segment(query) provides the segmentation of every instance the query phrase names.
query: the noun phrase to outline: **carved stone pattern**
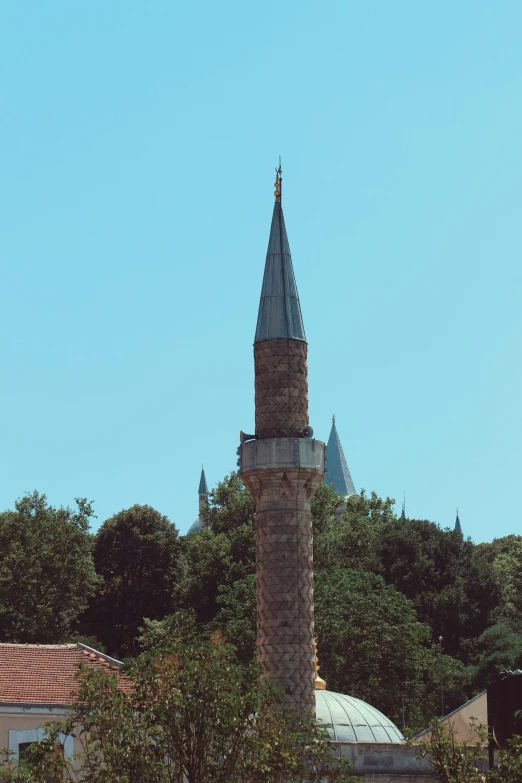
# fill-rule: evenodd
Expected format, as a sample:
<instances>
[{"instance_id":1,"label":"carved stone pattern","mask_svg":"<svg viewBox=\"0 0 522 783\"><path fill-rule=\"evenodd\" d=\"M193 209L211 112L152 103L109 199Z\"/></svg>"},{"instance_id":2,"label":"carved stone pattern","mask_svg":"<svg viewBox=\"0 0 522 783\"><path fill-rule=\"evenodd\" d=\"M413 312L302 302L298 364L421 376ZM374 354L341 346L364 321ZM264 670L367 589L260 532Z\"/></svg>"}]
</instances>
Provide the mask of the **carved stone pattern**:
<instances>
[{"instance_id":1,"label":"carved stone pattern","mask_svg":"<svg viewBox=\"0 0 522 783\"><path fill-rule=\"evenodd\" d=\"M256 587L257 621L257 654L264 674L274 678L283 690L285 703L315 712L315 701L313 571L313 542L310 498L314 495L322 478L322 473L308 468L254 469L241 475L256 500Z\"/></svg>"},{"instance_id":2,"label":"carved stone pattern","mask_svg":"<svg viewBox=\"0 0 522 783\"><path fill-rule=\"evenodd\" d=\"M302 437L303 429L308 423L307 345L304 341L292 339L280 339L257 342L254 346L255 378L256 433L258 438L286 437Z\"/></svg>"}]
</instances>

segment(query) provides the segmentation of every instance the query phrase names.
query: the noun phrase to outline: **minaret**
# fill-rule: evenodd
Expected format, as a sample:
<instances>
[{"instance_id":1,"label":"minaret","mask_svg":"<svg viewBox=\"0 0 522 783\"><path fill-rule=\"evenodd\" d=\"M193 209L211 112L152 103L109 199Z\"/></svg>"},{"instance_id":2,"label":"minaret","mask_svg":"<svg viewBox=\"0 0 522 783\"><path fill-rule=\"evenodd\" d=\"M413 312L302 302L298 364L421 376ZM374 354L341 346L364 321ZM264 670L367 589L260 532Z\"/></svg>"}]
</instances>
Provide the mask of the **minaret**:
<instances>
[{"instance_id":1,"label":"minaret","mask_svg":"<svg viewBox=\"0 0 522 783\"><path fill-rule=\"evenodd\" d=\"M456 513L456 518L454 530L462 534L462 529L459 517L458 511L458 507L457 506Z\"/></svg>"},{"instance_id":2,"label":"minaret","mask_svg":"<svg viewBox=\"0 0 522 783\"><path fill-rule=\"evenodd\" d=\"M275 679L284 693L284 703L315 712L315 691L313 577L313 551L311 501L324 475L324 443L314 440L308 416L307 346L281 203L281 166L276 175L275 200L254 344L256 435L241 435L241 445L238 451L241 476L256 502L256 564L257 654L264 674Z\"/></svg>"},{"instance_id":3,"label":"minaret","mask_svg":"<svg viewBox=\"0 0 522 783\"><path fill-rule=\"evenodd\" d=\"M198 491L198 508L199 510L198 517L188 530L188 534L198 532L206 528L207 524L203 514L203 512L208 502L209 493L205 475L204 466L202 465L201 474Z\"/></svg>"},{"instance_id":4,"label":"minaret","mask_svg":"<svg viewBox=\"0 0 522 783\"><path fill-rule=\"evenodd\" d=\"M198 492L199 502L199 516L202 520L202 513L204 509L208 503L208 497L209 495L204 468L203 464L202 467L201 474Z\"/></svg>"},{"instance_id":5,"label":"minaret","mask_svg":"<svg viewBox=\"0 0 522 783\"><path fill-rule=\"evenodd\" d=\"M332 426L327 447L327 463L326 474L324 478L324 482L331 485L336 493L347 498L357 494L344 454L337 430L335 415L332 415Z\"/></svg>"}]
</instances>

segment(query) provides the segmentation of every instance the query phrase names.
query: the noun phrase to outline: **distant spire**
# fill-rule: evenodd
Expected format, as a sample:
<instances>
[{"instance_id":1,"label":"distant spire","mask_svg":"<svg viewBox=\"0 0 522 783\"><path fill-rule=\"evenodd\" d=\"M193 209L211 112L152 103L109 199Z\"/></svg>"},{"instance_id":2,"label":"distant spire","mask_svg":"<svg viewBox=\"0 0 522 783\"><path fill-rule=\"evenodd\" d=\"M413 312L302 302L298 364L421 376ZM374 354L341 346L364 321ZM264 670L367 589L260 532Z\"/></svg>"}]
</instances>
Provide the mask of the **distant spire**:
<instances>
[{"instance_id":1,"label":"distant spire","mask_svg":"<svg viewBox=\"0 0 522 783\"><path fill-rule=\"evenodd\" d=\"M198 517L188 530L188 534L202 531L207 526L207 522L204 516L204 510L206 509L208 502L208 488L203 463L201 473L198 491L198 499L199 513Z\"/></svg>"},{"instance_id":2,"label":"distant spire","mask_svg":"<svg viewBox=\"0 0 522 783\"><path fill-rule=\"evenodd\" d=\"M402 508L401 519L406 519L405 508L405 489L404 491L404 498L402 504Z\"/></svg>"},{"instance_id":3,"label":"distant spire","mask_svg":"<svg viewBox=\"0 0 522 783\"><path fill-rule=\"evenodd\" d=\"M301 311L281 202L282 182L282 170L280 165L276 170L275 199L264 273L255 338L255 342L273 339L289 338L306 340Z\"/></svg>"},{"instance_id":4,"label":"distant spire","mask_svg":"<svg viewBox=\"0 0 522 783\"><path fill-rule=\"evenodd\" d=\"M202 464L202 468L200 480L198 492L200 494L208 494L208 490L205 473L203 465Z\"/></svg>"},{"instance_id":5,"label":"distant spire","mask_svg":"<svg viewBox=\"0 0 522 783\"><path fill-rule=\"evenodd\" d=\"M329 438L327 448L327 455L328 459L326 469L326 474L323 480L325 483L333 485L334 491L341 495L346 496L357 495L344 454L337 431L335 421L335 415L332 418L332 427Z\"/></svg>"},{"instance_id":6,"label":"distant spire","mask_svg":"<svg viewBox=\"0 0 522 783\"><path fill-rule=\"evenodd\" d=\"M456 512L455 531L460 532L458 533L462 534L462 529L461 524L459 519L458 508L457 506Z\"/></svg>"}]
</instances>

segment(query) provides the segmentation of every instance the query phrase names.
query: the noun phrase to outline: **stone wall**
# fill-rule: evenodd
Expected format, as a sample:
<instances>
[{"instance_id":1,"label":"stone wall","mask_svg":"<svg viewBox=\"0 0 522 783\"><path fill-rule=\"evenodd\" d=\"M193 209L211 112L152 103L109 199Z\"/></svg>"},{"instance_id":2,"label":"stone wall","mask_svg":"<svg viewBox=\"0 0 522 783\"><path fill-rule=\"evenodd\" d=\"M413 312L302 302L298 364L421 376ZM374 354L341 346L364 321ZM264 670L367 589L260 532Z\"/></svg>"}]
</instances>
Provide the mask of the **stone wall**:
<instances>
[{"instance_id":1,"label":"stone wall","mask_svg":"<svg viewBox=\"0 0 522 783\"><path fill-rule=\"evenodd\" d=\"M313 560L311 500L323 476L322 470L299 467L259 468L241 474L256 501L255 531L256 539L257 655L264 674L275 679L283 690L285 703L315 712L315 696L313 578Z\"/></svg>"},{"instance_id":2,"label":"stone wall","mask_svg":"<svg viewBox=\"0 0 522 783\"><path fill-rule=\"evenodd\" d=\"M431 783L437 780L433 775L431 764L426 760L417 759L418 750L399 743L340 743L335 743L336 750L339 755L349 758L354 774L360 775L363 780L384 783Z\"/></svg>"},{"instance_id":3,"label":"stone wall","mask_svg":"<svg viewBox=\"0 0 522 783\"><path fill-rule=\"evenodd\" d=\"M255 402L256 434L258 438L302 437L303 429L308 423L307 343L301 340L291 339L274 339L255 343L254 348L255 372Z\"/></svg>"}]
</instances>

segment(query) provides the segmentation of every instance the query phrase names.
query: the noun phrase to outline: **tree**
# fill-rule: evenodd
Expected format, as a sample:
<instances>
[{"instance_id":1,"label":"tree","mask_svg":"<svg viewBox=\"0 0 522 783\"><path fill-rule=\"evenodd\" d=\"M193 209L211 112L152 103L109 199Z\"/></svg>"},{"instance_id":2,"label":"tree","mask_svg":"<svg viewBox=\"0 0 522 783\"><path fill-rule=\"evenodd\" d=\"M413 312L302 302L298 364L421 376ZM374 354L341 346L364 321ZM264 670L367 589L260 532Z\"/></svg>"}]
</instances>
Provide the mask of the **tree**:
<instances>
[{"instance_id":1,"label":"tree","mask_svg":"<svg viewBox=\"0 0 522 783\"><path fill-rule=\"evenodd\" d=\"M471 664L467 668L467 674L474 691L484 690L492 680L499 672L519 668L522 664L522 634L517 632L507 621L501 621L489 627L478 637L469 643Z\"/></svg>"},{"instance_id":2,"label":"tree","mask_svg":"<svg viewBox=\"0 0 522 783\"><path fill-rule=\"evenodd\" d=\"M242 526L246 526L253 531L254 521L255 505L248 490L237 473L233 472L222 480L210 494L210 502L205 515L208 526L217 534L223 533L232 534Z\"/></svg>"},{"instance_id":3,"label":"tree","mask_svg":"<svg viewBox=\"0 0 522 783\"><path fill-rule=\"evenodd\" d=\"M92 540L89 534L89 520L93 515L92 504L83 499L76 498L77 510L48 505L46 496L35 491L24 496L15 503L15 510L0 513L0 639L4 642L29 643L58 643L66 641L79 615L84 609L98 582L92 559Z\"/></svg>"},{"instance_id":4,"label":"tree","mask_svg":"<svg viewBox=\"0 0 522 783\"><path fill-rule=\"evenodd\" d=\"M46 746L29 751L25 766L35 783L48 783L38 775L52 767L43 763L50 753L54 764L57 757L54 745L59 732L74 733L82 740L83 754L77 761L80 779L86 783L221 783L300 783L324 780L352 782L345 762L331 757L332 747L324 728L319 728L311 716L279 705L279 694L271 683L261 678L256 666L241 666L235 660L233 650L217 636L206 639L197 635L190 622L163 652L143 655L120 675L102 670L80 672L78 698L69 722L50 729ZM70 780L74 779L71 769L62 758Z\"/></svg>"},{"instance_id":5,"label":"tree","mask_svg":"<svg viewBox=\"0 0 522 783\"><path fill-rule=\"evenodd\" d=\"M434 719L430 732L429 739L421 742L417 746L420 757L429 759L440 783L485 783L486 777L479 769L485 765L485 755L484 746L486 734L480 727L474 727L479 736L477 741L458 742L455 735L455 730L452 722L444 724Z\"/></svg>"},{"instance_id":6,"label":"tree","mask_svg":"<svg viewBox=\"0 0 522 783\"><path fill-rule=\"evenodd\" d=\"M94 560L97 572L103 579L103 586L98 596L93 600L84 622L84 630L98 636L112 655L124 656L137 653L136 636L144 618L160 619L176 609L175 592L183 571L180 540L175 526L164 516L149 506L135 505L129 509L121 511L105 521L96 535L94 549Z\"/></svg>"},{"instance_id":7,"label":"tree","mask_svg":"<svg viewBox=\"0 0 522 783\"><path fill-rule=\"evenodd\" d=\"M388 584L392 584L414 603L420 620L432 627L435 637L443 636L445 649L451 654L466 659L463 641L478 636L487 627L491 613L498 604L500 597L498 580L491 565L480 554L470 540L464 540L457 531L443 530L433 523L425 520L397 519L378 527L377 534L377 551L380 562L380 571Z\"/></svg>"},{"instance_id":8,"label":"tree","mask_svg":"<svg viewBox=\"0 0 522 783\"><path fill-rule=\"evenodd\" d=\"M498 607L494 610L492 619L496 622L506 622L522 633L522 536L510 535L502 538L495 539L490 543L485 543L477 545L477 553L492 566L498 580L500 591L500 601Z\"/></svg>"},{"instance_id":9,"label":"tree","mask_svg":"<svg viewBox=\"0 0 522 783\"><path fill-rule=\"evenodd\" d=\"M334 568L317 572L315 587L316 628L318 635L318 652L322 675L330 689L349 694L367 701L401 725L404 717L411 729L424 729L427 720L437 711L440 703L440 663L437 650L429 645L431 630L419 622L413 604L392 585L386 585L382 578L373 574L348 569ZM446 694L460 704L461 692L454 693L458 663L448 656L442 656Z\"/></svg>"},{"instance_id":10,"label":"tree","mask_svg":"<svg viewBox=\"0 0 522 783\"><path fill-rule=\"evenodd\" d=\"M498 752L498 767L494 770L490 771L489 776L493 783L521 783L522 779L522 737L516 735L509 740L508 739L507 748L503 749Z\"/></svg>"},{"instance_id":11,"label":"tree","mask_svg":"<svg viewBox=\"0 0 522 783\"><path fill-rule=\"evenodd\" d=\"M472 733L478 734L478 740L457 741L453 724L434 720L428 739L414 746L419 750L419 757L429 759L440 783L522 783L522 737L515 735L507 744L507 748L498 751L495 767L487 772L481 771L485 769L487 764L485 747L487 740L487 727L471 724Z\"/></svg>"},{"instance_id":12,"label":"tree","mask_svg":"<svg viewBox=\"0 0 522 783\"><path fill-rule=\"evenodd\" d=\"M322 483L312 503L314 530L314 564L316 569L338 567L372 571L378 573L381 569L380 562L377 552L377 531L379 527L395 519L392 507L394 501L388 498L384 501L373 492L368 499L363 489L360 497L353 497L348 499L345 510L341 516L336 516L335 511L341 499L330 486Z\"/></svg>"},{"instance_id":13,"label":"tree","mask_svg":"<svg viewBox=\"0 0 522 783\"><path fill-rule=\"evenodd\" d=\"M216 617L210 625L210 629L220 629L227 640L236 647L239 660L245 663L253 661L255 657L256 637L256 601L255 574L250 574L228 586L220 586L217 600L220 608Z\"/></svg>"},{"instance_id":14,"label":"tree","mask_svg":"<svg viewBox=\"0 0 522 783\"><path fill-rule=\"evenodd\" d=\"M229 587L255 571L254 504L248 491L236 474L232 473L223 480L210 495L210 503L205 513L207 527L200 532L186 536L182 542L187 567L178 591L183 607L193 609L202 624L212 622L219 610L219 588Z\"/></svg>"}]
</instances>

